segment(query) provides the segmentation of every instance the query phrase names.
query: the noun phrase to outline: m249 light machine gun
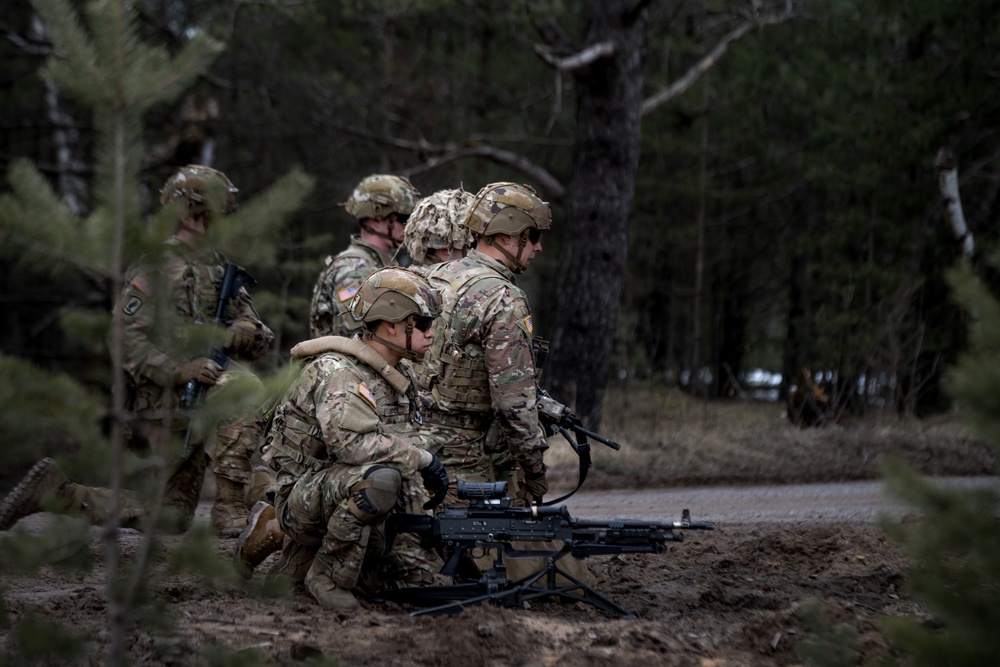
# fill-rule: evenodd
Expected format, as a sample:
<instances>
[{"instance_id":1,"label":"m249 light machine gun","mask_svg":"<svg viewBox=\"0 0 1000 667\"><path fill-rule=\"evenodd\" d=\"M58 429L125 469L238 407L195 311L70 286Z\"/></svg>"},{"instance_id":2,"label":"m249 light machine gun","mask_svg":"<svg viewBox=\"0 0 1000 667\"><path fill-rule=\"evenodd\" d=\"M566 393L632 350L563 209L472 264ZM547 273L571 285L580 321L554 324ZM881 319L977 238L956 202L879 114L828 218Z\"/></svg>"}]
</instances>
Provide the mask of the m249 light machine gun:
<instances>
[{"instance_id":1,"label":"m249 light machine gun","mask_svg":"<svg viewBox=\"0 0 1000 667\"><path fill-rule=\"evenodd\" d=\"M417 615L455 611L472 604L487 602L503 606L519 606L524 602L550 597L586 602L606 612L625 618L635 618L633 614L591 588L559 567L559 561L568 555L579 557L636 553L663 553L667 551L666 543L683 541L683 533L678 530L713 530L713 522L691 520L688 510L683 510L681 521L663 522L625 519L591 520L572 518L566 507L536 506L515 508L507 494L507 482L475 483L458 481L458 497L469 502L467 507L449 506L435 516L398 514L388 516L386 527L387 550L399 532L419 534L424 545L439 552L446 562L440 573L453 577L454 585L402 589L384 592L383 598L428 607L411 613ZM542 558L545 564L536 571L516 581L508 580L503 559ZM481 573L475 560L489 552L494 554L493 566ZM525 543L555 542L553 549L522 548Z\"/></svg>"}]
</instances>

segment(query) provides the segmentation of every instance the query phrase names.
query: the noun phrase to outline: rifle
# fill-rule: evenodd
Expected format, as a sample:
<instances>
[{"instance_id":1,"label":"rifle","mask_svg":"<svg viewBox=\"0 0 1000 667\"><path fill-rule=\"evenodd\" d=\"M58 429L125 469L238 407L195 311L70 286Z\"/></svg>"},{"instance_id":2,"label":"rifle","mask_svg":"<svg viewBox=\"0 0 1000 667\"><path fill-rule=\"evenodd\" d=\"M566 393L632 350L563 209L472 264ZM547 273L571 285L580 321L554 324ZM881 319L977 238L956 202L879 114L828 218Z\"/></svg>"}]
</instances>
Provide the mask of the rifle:
<instances>
[{"instance_id":1,"label":"rifle","mask_svg":"<svg viewBox=\"0 0 1000 667\"><path fill-rule=\"evenodd\" d=\"M567 499L582 487L592 463L588 438L592 439L605 445L616 451L620 450L620 444L584 427L580 420L568 407L557 401L543 389L536 385L536 406L541 424L547 436L551 436L558 432L564 437L579 457L578 483L572 491L553 500L542 503L546 506L554 505ZM531 339L537 376L539 378L548 355L549 345L548 341L536 336ZM576 440L570 433L576 434Z\"/></svg>"},{"instance_id":2,"label":"rifle","mask_svg":"<svg viewBox=\"0 0 1000 667\"><path fill-rule=\"evenodd\" d=\"M622 519L604 521L572 518L566 507L515 507L507 494L507 482L477 483L457 481L458 498L469 501L468 507L447 506L437 515L390 514L385 525L387 552L398 533L413 533L419 536L424 546L438 551L446 562L440 574L451 576L455 584L383 591L381 598L417 604L432 604L431 608L411 612L412 616L458 610L468 605L486 601L503 606L519 606L524 602L550 597L586 602L608 613L631 619L634 615L560 568L557 561L568 555L580 558L631 553L666 553L668 542L681 542L684 536L677 530L714 530L714 522L692 521L686 508L680 521L668 522ZM546 564L535 572L516 581L507 580L503 558L543 558ZM490 551L495 553L493 566L481 574L474 558ZM550 549L519 549L516 542L548 542L561 543L561 547ZM557 581L557 575L572 583L561 585Z\"/></svg>"},{"instance_id":3,"label":"rifle","mask_svg":"<svg viewBox=\"0 0 1000 667\"><path fill-rule=\"evenodd\" d=\"M229 262L225 267L214 316L212 322L217 325L226 324L222 318L232 299L236 298L241 288L245 285L249 287L256 285L256 281L245 269ZM196 408L204 402L209 386L192 379L185 384L180 397L180 406L185 409ZM207 356L224 370L228 367L231 356L227 348L215 348ZM191 425L189 424L185 437L183 452L187 452L191 435ZM201 324L200 319L196 322Z\"/></svg>"}]
</instances>

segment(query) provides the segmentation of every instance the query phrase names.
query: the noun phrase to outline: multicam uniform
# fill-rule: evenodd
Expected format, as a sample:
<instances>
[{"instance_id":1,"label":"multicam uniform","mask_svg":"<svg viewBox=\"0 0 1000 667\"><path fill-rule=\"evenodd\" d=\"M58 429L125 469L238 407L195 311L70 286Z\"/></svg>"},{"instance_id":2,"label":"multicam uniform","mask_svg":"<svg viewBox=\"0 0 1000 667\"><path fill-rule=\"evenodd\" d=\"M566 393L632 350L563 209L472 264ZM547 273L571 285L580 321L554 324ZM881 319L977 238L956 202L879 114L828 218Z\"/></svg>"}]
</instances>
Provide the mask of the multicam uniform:
<instances>
[{"instance_id":1,"label":"multicam uniform","mask_svg":"<svg viewBox=\"0 0 1000 667\"><path fill-rule=\"evenodd\" d=\"M354 320L349 311L350 302L364 280L377 269L386 266L395 266L396 262L387 253L360 239L360 235L352 235L349 247L335 256L326 257L326 266L314 287L310 315L310 333L313 338L329 335L352 337L361 330L361 323Z\"/></svg>"},{"instance_id":2,"label":"multicam uniform","mask_svg":"<svg viewBox=\"0 0 1000 667\"><path fill-rule=\"evenodd\" d=\"M544 471L543 452L547 447L536 409L536 376L531 342L532 324L526 296L515 284L515 275L503 264L473 249L466 257L434 267L427 276L430 284L442 292L444 304L441 317L435 326L435 339L424 359L418 382L423 410L423 432L433 443L431 448L456 480L490 481L506 477L520 466L526 474ZM455 485L451 487L448 502L455 502Z\"/></svg>"},{"instance_id":3,"label":"multicam uniform","mask_svg":"<svg viewBox=\"0 0 1000 667\"><path fill-rule=\"evenodd\" d=\"M360 341L331 336L301 343L291 354L304 362L300 376L283 404L277 408L263 451L265 460L277 472L275 506L280 527L289 538L307 546L319 546L316 556L338 586L350 591L358 583L373 527L381 523L385 515L375 505L391 506L406 513L425 513L421 506L429 499L417 472L431 463L432 455L418 446L416 401L409 370L404 360L394 369ZM430 581L441 564L433 553L423 550L411 535L396 541L391 558L393 580L415 583ZM378 471L388 468L397 471L403 480L396 498L381 498L373 505L371 498L383 491Z\"/></svg>"},{"instance_id":4,"label":"multicam uniform","mask_svg":"<svg viewBox=\"0 0 1000 667\"><path fill-rule=\"evenodd\" d=\"M214 318L226 260L218 253L199 253L175 238L166 243L159 265L148 266L141 263L127 273L125 287L117 307L124 320L124 368L130 384L126 408L136 414L137 420L131 433L130 444L140 450L151 449L161 454L168 453L172 434L183 441L190 420L180 408L181 387L174 387L173 378L178 363L164 351L164 343L177 335L174 323L211 322ZM216 475L243 484L250 478L250 459L262 437L261 429L248 416L224 423L217 431L212 469ZM179 511L179 529L185 529L194 515L208 460L204 442L191 441L184 455L170 459L165 504ZM260 319L246 290L242 288L222 318L227 323L238 319L253 323L255 330L252 349L245 357L250 360L262 357L273 339L273 333ZM164 429L165 415L169 415L169 432Z\"/></svg>"}]
</instances>

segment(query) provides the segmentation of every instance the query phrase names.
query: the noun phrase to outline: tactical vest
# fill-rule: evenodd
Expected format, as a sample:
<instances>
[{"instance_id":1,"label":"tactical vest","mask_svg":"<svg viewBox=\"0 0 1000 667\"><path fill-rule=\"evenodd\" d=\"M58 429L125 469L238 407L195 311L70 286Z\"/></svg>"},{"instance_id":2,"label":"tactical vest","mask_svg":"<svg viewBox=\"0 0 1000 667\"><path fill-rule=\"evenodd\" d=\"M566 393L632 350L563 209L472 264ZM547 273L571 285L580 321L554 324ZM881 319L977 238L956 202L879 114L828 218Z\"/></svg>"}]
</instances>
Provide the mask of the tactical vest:
<instances>
[{"instance_id":1,"label":"tactical vest","mask_svg":"<svg viewBox=\"0 0 1000 667\"><path fill-rule=\"evenodd\" d=\"M488 413L492 408L488 371L483 347L478 343L456 341L453 337L452 326L456 311L456 306L473 286L482 287L504 286L509 283L494 270L484 266L477 266L452 277L448 282L448 289L444 291L445 303L436 326L444 335L436 336L423 362L425 388L431 393L439 410L447 412ZM443 277L434 270L429 276L433 286L444 282Z\"/></svg>"},{"instance_id":2,"label":"tactical vest","mask_svg":"<svg viewBox=\"0 0 1000 667\"><path fill-rule=\"evenodd\" d=\"M320 425L313 414L307 414L292 403L287 401L276 408L262 447L263 460L279 473L286 473L296 479L306 473L317 472L334 464L337 460L331 456L322 435ZM401 374L390 375L383 359L383 368L374 368L366 359L378 354L359 340L330 336L305 342L319 343L310 358L314 359L324 354L336 354L343 359L362 377L374 373L380 376L380 381L369 383L379 422L376 433L401 431L403 423L419 419L412 384ZM358 360L361 355L366 360ZM402 383L406 383L401 392Z\"/></svg>"}]
</instances>

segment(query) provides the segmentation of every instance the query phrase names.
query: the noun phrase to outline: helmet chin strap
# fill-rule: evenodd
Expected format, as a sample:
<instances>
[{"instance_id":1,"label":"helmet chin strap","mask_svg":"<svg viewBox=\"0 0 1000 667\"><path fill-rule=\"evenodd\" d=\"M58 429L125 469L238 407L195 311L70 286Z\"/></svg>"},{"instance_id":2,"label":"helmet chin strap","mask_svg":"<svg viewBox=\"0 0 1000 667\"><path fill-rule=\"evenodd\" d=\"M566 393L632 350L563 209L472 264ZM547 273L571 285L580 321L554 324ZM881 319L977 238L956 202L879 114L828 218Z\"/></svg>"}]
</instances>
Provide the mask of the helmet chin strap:
<instances>
[{"instance_id":1,"label":"helmet chin strap","mask_svg":"<svg viewBox=\"0 0 1000 667\"><path fill-rule=\"evenodd\" d=\"M414 328L414 317L411 315L406 318L406 348L401 347L385 339L378 336L372 331L366 328L364 332L364 338L377 341L388 348L401 354L405 358L412 361L421 361L425 354L416 352L412 348L412 335Z\"/></svg>"},{"instance_id":2,"label":"helmet chin strap","mask_svg":"<svg viewBox=\"0 0 1000 667\"><path fill-rule=\"evenodd\" d=\"M391 216L383 219L387 222L387 232L380 232L368 225L362 224L364 230L373 235L387 240L389 241L393 249L398 249L402 244L402 242L394 238L392 234L395 223L394 219Z\"/></svg>"},{"instance_id":3,"label":"helmet chin strap","mask_svg":"<svg viewBox=\"0 0 1000 667\"><path fill-rule=\"evenodd\" d=\"M527 267L521 261L524 248L527 244L528 240L528 230L524 230L519 237L518 249L516 257L499 244L495 242L495 236L488 236L484 237L485 242L493 247L498 251L514 265L510 269L516 274L520 274L526 271Z\"/></svg>"}]
</instances>

